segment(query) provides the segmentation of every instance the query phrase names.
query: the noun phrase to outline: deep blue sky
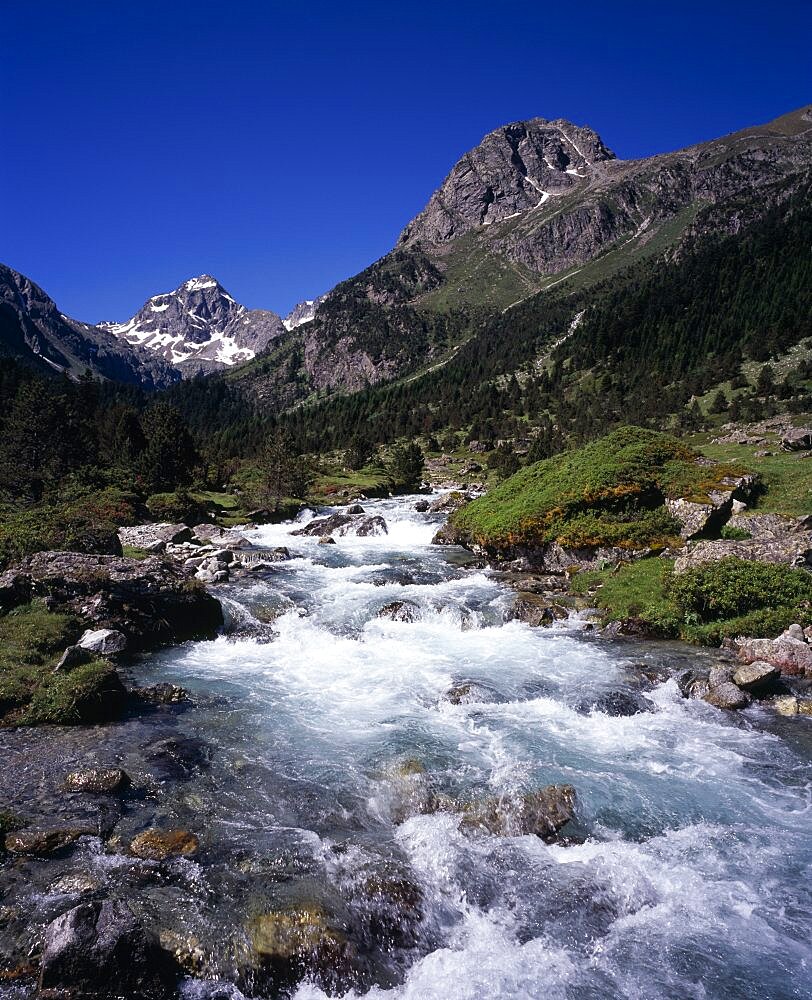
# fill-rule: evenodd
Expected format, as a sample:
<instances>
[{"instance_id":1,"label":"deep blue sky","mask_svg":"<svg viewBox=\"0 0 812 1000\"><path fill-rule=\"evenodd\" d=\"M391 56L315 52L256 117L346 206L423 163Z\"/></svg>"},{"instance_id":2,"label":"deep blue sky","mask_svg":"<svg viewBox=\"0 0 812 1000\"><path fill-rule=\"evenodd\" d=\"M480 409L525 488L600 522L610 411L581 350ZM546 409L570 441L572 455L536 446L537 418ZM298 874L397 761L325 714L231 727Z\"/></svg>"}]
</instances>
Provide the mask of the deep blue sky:
<instances>
[{"instance_id":1,"label":"deep blue sky","mask_svg":"<svg viewBox=\"0 0 812 1000\"><path fill-rule=\"evenodd\" d=\"M1 188L0 259L39 282L66 313L87 321L130 316L146 298L203 271L213 273L244 304L285 312L298 300L322 292L388 251L405 223L419 210L459 156L499 124L532 116L561 117L594 127L619 156L637 158L765 121L811 100L809 2L598 3L454 2L229 2L0 0Z\"/></svg>"}]
</instances>

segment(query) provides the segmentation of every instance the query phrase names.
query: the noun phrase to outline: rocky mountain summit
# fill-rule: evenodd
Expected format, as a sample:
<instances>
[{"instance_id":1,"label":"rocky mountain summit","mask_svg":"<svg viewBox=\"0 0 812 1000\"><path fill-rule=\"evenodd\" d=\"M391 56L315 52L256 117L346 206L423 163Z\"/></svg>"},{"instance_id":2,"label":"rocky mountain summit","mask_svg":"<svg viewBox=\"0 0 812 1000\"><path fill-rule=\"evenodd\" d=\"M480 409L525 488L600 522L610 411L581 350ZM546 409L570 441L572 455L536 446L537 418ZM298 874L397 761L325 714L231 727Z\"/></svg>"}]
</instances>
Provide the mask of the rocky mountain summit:
<instances>
[{"instance_id":1,"label":"rocky mountain summit","mask_svg":"<svg viewBox=\"0 0 812 1000\"><path fill-rule=\"evenodd\" d=\"M422 212L406 227L399 240L402 246L418 241L440 244L461 236L473 229L514 218L522 212L540 208L552 199L567 195L579 187L581 182L600 172L599 164L614 159L614 155L591 128L577 126L562 119L550 122L541 117L525 122L517 122L488 133L480 144L460 159Z\"/></svg>"},{"instance_id":2,"label":"rocky mountain summit","mask_svg":"<svg viewBox=\"0 0 812 1000\"><path fill-rule=\"evenodd\" d=\"M0 264L0 353L23 361L41 370L79 376L88 370L100 377L125 383L140 384L148 388L163 388L178 380L178 373L161 358L119 339L108 330L76 321L62 314L53 300L33 281L9 267Z\"/></svg>"},{"instance_id":3,"label":"rocky mountain summit","mask_svg":"<svg viewBox=\"0 0 812 1000\"><path fill-rule=\"evenodd\" d=\"M173 291L152 296L136 314L125 323L103 322L100 326L122 340L155 353L177 368L186 377L246 362L263 350L284 331L283 321L276 313L266 310L249 310L235 300L215 278L205 274L188 280Z\"/></svg>"}]
</instances>

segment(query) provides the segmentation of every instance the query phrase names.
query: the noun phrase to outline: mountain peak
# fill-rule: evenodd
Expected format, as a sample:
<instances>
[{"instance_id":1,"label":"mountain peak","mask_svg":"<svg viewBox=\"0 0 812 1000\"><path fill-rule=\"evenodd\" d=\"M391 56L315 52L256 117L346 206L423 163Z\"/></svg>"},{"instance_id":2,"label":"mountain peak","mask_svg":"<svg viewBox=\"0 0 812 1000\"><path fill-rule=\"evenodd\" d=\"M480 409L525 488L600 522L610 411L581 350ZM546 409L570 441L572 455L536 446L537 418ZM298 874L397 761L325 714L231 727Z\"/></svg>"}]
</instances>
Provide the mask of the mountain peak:
<instances>
[{"instance_id":1,"label":"mountain peak","mask_svg":"<svg viewBox=\"0 0 812 1000\"><path fill-rule=\"evenodd\" d=\"M262 310L249 311L229 294L216 278L209 274L202 274L188 279L172 291L152 296L132 318L124 323L105 323L100 325L129 343L156 352L186 373L193 374L250 360L284 329L280 318L274 313Z\"/></svg>"},{"instance_id":2,"label":"mountain peak","mask_svg":"<svg viewBox=\"0 0 812 1000\"><path fill-rule=\"evenodd\" d=\"M551 198L581 187L590 176L600 171L602 162L616 158L596 132L587 126L578 126L564 119L549 120L538 117L501 126L485 135L478 145L462 156L422 212L406 228L399 239L401 244L419 242L441 244L479 227L492 224L542 206Z\"/></svg>"}]
</instances>

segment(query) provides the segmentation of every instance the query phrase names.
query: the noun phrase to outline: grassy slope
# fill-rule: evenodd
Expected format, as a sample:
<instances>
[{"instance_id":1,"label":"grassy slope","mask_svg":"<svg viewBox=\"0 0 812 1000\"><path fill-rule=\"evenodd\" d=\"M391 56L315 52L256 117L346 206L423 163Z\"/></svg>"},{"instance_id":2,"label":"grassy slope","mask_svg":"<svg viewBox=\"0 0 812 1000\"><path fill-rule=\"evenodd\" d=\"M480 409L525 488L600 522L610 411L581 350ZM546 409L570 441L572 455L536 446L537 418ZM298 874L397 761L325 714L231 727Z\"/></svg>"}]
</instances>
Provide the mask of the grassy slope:
<instances>
[{"instance_id":1,"label":"grassy slope","mask_svg":"<svg viewBox=\"0 0 812 1000\"><path fill-rule=\"evenodd\" d=\"M524 468L485 496L464 507L452 519L452 526L483 545L540 544L556 541L573 546L604 545L666 545L677 528L662 507L663 496L682 496L702 500L724 475L742 471L733 467L698 467L695 453L674 437L641 428L624 427L579 449Z\"/></svg>"},{"instance_id":2,"label":"grassy slope","mask_svg":"<svg viewBox=\"0 0 812 1000\"><path fill-rule=\"evenodd\" d=\"M83 629L73 616L48 612L43 604L34 603L18 608L0 617L0 724L26 725L43 723L70 724L93 720L114 675L111 665L103 660L94 660L64 673L54 674L54 668L66 646L76 641Z\"/></svg>"}]
</instances>

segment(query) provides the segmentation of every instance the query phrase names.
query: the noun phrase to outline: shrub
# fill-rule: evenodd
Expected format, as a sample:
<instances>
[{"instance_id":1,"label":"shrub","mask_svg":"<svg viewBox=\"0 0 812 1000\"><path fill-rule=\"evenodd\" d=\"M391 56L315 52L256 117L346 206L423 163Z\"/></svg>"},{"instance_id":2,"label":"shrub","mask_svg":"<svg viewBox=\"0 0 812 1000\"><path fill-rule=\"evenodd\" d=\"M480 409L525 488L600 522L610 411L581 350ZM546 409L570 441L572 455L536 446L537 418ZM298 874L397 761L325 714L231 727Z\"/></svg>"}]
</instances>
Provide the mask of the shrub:
<instances>
[{"instance_id":1,"label":"shrub","mask_svg":"<svg viewBox=\"0 0 812 1000\"><path fill-rule=\"evenodd\" d=\"M193 526L206 520L208 513L206 506L194 498L186 491L175 491L177 492L155 494L149 497L146 502L147 509L152 517L157 521L163 522L184 523Z\"/></svg>"},{"instance_id":2,"label":"shrub","mask_svg":"<svg viewBox=\"0 0 812 1000\"><path fill-rule=\"evenodd\" d=\"M784 565L775 565L728 557L719 561L703 564L673 578L668 594L688 623L704 624L722 619L737 619L756 611L769 610L793 609L796 619L800 615L808 618L812 597L812 574Z\"/></svg>"}]
</instances>

